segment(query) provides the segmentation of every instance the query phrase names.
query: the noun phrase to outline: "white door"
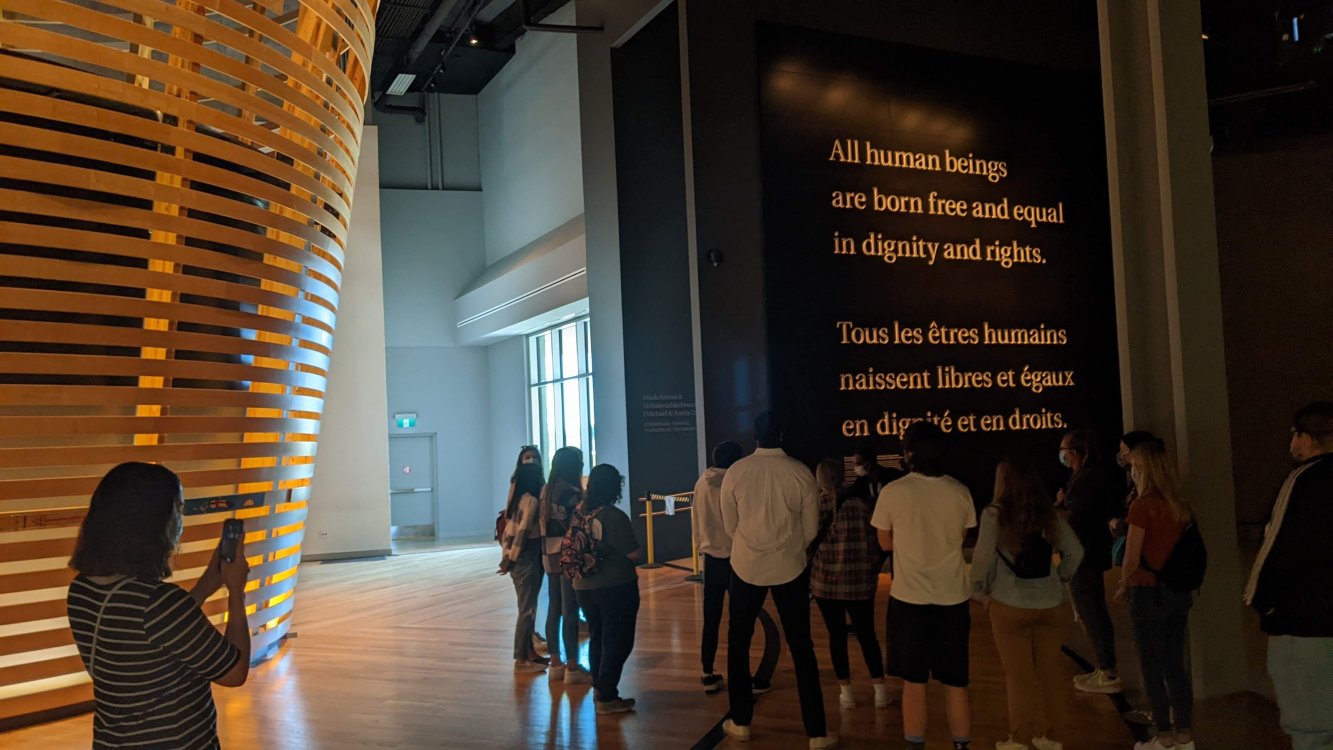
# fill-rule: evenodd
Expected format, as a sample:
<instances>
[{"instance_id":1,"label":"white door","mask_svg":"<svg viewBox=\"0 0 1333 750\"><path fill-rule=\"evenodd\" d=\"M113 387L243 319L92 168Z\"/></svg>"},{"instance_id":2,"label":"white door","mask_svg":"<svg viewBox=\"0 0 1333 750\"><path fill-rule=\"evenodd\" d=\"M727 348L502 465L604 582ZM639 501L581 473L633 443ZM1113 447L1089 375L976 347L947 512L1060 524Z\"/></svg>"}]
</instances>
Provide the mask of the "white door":
<instances>
[{"instance_id":1,"label":"white door","mask_svg":"<svg viewBox=\"0 0 1333 750\"><path fill-rule=\"evenodd\" d=\"M436 537L435 438L434 434L390 434L391 502L391 538L422 537Z\"/></svg>"}]
</instances>

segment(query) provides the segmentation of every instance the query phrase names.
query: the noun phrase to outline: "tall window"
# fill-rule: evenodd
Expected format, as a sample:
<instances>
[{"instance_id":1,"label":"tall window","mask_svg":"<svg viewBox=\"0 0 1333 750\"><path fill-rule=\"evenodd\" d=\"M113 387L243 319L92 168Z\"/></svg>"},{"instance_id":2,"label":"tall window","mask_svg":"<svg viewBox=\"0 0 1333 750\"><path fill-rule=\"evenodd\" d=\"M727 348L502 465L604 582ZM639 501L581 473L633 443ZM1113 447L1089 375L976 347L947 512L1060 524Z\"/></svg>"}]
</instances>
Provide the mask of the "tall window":
<instances>
[{"instance_id":1,"label":"tall window","mask_svg":"<svg viewBox=\"0 0 1333 750\"><path fill-rule=\"evenodd\" d=\"M533 444L537 444L547 465L556 449L566 446L580 447L584 453L585 469L595 465L595 425L593 411L593 384L590 350L589 320L585 317L530 336L528 342L529 402L530 432Z\"/></svg>"}]
</instances>

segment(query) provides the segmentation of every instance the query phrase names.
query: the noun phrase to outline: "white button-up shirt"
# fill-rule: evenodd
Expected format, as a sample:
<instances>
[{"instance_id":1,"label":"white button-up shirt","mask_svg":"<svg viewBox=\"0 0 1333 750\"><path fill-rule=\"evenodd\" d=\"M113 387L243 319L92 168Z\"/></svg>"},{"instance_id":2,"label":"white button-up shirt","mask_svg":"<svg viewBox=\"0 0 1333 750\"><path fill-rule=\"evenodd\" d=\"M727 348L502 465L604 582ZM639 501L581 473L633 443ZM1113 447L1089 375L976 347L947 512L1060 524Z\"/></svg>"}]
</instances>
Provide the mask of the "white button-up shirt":
<instances>
[{"instance_id":1,"label":"white button-up shirt","mask_svg":"<svg viewBox=\"0 0 1333 750\"><path fill-rule=\"evenodd\" d=\"M737 462L726 471L721 490L721 511L726 531L732 538L731 561L734 573L747 583L759 586L772 586L790 582L801 574L807 565L806 548L818 534L819 516L818 492L812 473L804 464L790 457L781 449L758 448L754 454Z\"/></svg>"}]
</instances>

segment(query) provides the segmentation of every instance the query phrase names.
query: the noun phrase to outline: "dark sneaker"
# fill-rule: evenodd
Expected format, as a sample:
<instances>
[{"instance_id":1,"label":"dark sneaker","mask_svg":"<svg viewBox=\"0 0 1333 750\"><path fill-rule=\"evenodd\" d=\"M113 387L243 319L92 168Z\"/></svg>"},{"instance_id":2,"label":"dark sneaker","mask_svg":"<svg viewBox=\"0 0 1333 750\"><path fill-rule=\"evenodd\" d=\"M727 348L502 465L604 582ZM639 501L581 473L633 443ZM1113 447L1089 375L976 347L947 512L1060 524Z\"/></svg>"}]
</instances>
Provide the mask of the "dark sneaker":
<instances>
[{"instance_id":1,"label":"dark sneaker","mask_svg":"<svg viewBox=\"0 0 1333 750\"><path fill-rule=\"evenodd\" d=\"M772 690L771 682L755 682L752 686L752 695L762 695Z\"/></svg>"},{"instance_id":2,"label":"dark sneaker","mask_svg":"<svg viewBox=\"0 0 1333 750\"><path fill-rule=\"evenodd\" d=\"M701 680L705 693L710 694L714 694L724 689L725 682L722 676L715 673L703 676Z\"/></svg>"},{"instance_id":3,"label":"dark sneaker","mask_svg":"<svg viewBox=\"0 0 1333 750\"><path fill-rule=\"evenodd\" d=\"M634 699L616 699L608 701L597 701L595 704L595 710L597 714L612 714L629 712L634 710L636 703Z\"/></svg>"}]
</instances>

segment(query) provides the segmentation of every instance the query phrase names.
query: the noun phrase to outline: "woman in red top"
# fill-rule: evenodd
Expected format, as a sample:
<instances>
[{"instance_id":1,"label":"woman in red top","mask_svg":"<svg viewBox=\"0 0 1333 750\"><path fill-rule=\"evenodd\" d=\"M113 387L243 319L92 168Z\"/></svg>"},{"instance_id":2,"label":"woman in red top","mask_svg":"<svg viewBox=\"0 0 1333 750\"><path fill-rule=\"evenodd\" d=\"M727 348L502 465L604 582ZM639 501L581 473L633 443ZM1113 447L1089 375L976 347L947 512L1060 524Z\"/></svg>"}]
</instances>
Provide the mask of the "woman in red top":
<instances>
[{"instance_id":1,"label":"woman in red top","mask_svg":"<svg viewBox=\"0 0 1333 750\"><path fill-rule=\"evenodd\" d=\"M1189 611L1193 601L1193 592L1178 592L1160 583L1152 571L1162 569L1186 527L1194 520L1194 510L1180 493L1175 466L1160 442L1144 442L1130 453L1131 478L1139 493L1129 510L1125 560L1116 599L1128 598L1143 678L1157 728L1156 739L1136 744L1136 750L1195 750L1191 732L1193 703L1192 686L1186 661L1186 636ZM1172 712L1176 723L1172 732Z\"/></svg>"}]
</instances>

